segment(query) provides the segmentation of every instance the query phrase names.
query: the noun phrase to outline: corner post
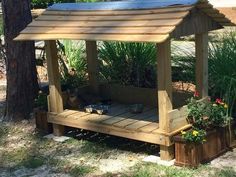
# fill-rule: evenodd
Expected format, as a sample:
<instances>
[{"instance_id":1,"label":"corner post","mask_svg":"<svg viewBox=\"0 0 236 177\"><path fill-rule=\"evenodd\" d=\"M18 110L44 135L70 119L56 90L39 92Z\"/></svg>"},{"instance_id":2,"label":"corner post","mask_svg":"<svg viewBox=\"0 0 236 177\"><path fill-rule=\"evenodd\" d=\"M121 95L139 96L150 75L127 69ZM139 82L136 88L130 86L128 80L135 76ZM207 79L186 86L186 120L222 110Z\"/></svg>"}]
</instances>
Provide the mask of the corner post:
<instances>
[{"instance_id":1,"label":"corner post","mask_svg":"<svg viewBox=\"0 0 236 177\"><path fill-rule=\"evenodd\" d=\"M158 84L158 99L159 119L159 126L162 131L168 134L171 130L170 123L171 125L170 119L168 113L170 111L173 109L172 102L172 88L171 67L171 42L169 38L165 41L157 44L157 60L158 60L157 64L157 68L158 74L157 72ZM174 146L165 146L161 145L160 148L160 156L162 160L170 160L174 158Z\"/></svg>"},{"instance_id":2,"label":"corner post","mask_svg":"<svg viewBox=\"0 0 236 177\"><path fill-rule=\"evenodd\" d=\"M57 49L56 45L56 41L52 40L54 41L45 41L45 45L47 62L47 68L49 84L49 96L48 100L49 104L49 111L52 112L59 113L63 112L63 104L61 91L60 78L59 68L58 61ZM54 135L59 136L63 135L64 133L64 126L53 124L53 131Z\"/></svg>"},{"instance_id":3,"label":"corner post","mask_svg":"<svg viewBox=\"0 0 236 177\"><path fill-rule=\"evenodd\" d=\"M195 37L196 58L196 90L199 94L200 97L203 98L207 96L208 96L208 33L202 33L200 34L196 34Z\"/></svg>"},{"instance_id":4,"label":"corner post","mask_svg":"<svg viewBox=\"0 0 236 177\"><path fill-rule=\"evenodd\" d=\"M96 41L86 41L86 51L88 68L89 84L91 88L92 93L97 95L98 93L99 95L99 67L98 56L97 45Z\"/></svg>"}]
</instances>

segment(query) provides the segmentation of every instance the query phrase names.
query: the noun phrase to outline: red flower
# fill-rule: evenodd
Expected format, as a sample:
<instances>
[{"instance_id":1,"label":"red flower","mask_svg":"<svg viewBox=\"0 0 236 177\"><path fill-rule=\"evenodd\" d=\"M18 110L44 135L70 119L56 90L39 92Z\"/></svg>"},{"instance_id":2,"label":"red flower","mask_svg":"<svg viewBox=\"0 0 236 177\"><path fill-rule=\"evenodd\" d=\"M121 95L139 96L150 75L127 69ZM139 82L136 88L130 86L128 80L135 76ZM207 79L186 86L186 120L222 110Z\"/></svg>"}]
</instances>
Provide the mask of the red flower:
<instances>
[{"instance_id":1,"label":"red flower","mask_svg":"<svg viewBox=\"0 0 236 177\"><path fill-rule=\"evenodd\" d=\"M194 93L194 97L199 97L199 94L196 90Z\"/></svg>"},{"instance_id":2,"label":"red flower","mask_svg":"<svg viewBox=\"0 0 236 177\"><path fill-rule=\"evenodd\" d=\"M216 99L216 101L214 101L218 104L222 104L223 103L222 99Z\"/></svg>"}]
</instances>

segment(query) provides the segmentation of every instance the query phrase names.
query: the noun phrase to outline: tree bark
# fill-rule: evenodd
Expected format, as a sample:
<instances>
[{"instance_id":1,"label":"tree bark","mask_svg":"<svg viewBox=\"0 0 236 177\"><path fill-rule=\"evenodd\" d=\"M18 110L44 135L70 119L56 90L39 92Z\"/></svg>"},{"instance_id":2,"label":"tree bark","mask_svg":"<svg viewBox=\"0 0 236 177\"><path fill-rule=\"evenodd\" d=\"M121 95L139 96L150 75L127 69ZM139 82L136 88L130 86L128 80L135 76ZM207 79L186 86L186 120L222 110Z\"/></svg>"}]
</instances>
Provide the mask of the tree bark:
<instances>
[{"instance_id":1,"label":"tree bark","mask_svg":"<svg viewBox=\"0 0 236 177\"><path fill-rule=\"evenodd\" d=\"M30 0L2 0L4 31L6 48L6 52L7 82L7 98L6 105L5 120L17 120L28 119L30 116L30 114L33 110L33 103L38 91L37 74L36 70L35 57L35 49L33 41L12 41L18 35L20 31L24 29L32 20L30 5Z\"/></svg>"}]
</instances>

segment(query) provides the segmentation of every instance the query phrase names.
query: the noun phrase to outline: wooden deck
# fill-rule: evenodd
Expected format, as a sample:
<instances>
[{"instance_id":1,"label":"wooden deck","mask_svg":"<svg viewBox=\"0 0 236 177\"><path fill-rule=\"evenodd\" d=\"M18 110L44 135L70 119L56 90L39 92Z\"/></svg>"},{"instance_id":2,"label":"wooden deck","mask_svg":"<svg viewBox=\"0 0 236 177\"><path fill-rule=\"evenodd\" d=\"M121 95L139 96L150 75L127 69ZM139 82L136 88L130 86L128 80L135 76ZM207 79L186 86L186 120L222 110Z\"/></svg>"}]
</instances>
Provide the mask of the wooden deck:
<instances>
[{"instance_id":1,"label":"wooden deck","mask_svg":"<svg viewBox=\"0 0 236 177\"><path fill-rule=\"evenodd\" d=\"M56 124L89 130L102 133L133 139L157 144L171 144L169 139L165 139L169 136L162 135L159 130L158 117L157 109L153 107L145 107L143 112L139 114L134 114L130 112L127 105L119 104L116 103L111 105L108 113L103 115L99 115L95 113L90 114L83 111L70 110L66 110L60 114L50 113L49 112L48 121L49 122Z\"/></svg>"}]
</instances>

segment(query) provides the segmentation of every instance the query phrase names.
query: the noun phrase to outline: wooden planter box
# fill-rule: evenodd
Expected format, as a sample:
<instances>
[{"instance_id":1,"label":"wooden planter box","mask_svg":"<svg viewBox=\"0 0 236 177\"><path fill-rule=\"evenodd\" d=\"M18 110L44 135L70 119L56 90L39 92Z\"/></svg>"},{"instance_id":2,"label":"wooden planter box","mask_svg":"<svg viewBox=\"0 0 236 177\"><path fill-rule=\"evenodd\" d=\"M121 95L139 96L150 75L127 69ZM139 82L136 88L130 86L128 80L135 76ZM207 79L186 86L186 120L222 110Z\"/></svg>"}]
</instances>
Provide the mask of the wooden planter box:
<instances>
[{"instance_id":1,"label":"wooden planter box","mask_svg":"<svg viewBox=\"0 0 236 177\"><path fill-rule=\"evenodd\" d=\"M48 123L47 118L47 112L45 111L40 110L36 110L34 111L35 117L36 127L40 132L44 133L48 134L46 133L51 133L53 132L52 128L52 124L50 123Z\"/></svg>"},{"instance_id":2,"label":"wooden planter box","mask_svg":"<svg viewBox=\"0 0 236 177\"><path fill-rule=\"evenodd\" d=\"M179 135L178 135L174 137L175 145L175 165L180 166L196 167L201 163L206 163L226 152L228 148L227 146L226 137L226 129L224 128L218 128L220 129L215 129L208 132L207 133L206 142L202 144L198 143L188 143L182 139L183 138Z\"/></svg>"}]
</instances>

